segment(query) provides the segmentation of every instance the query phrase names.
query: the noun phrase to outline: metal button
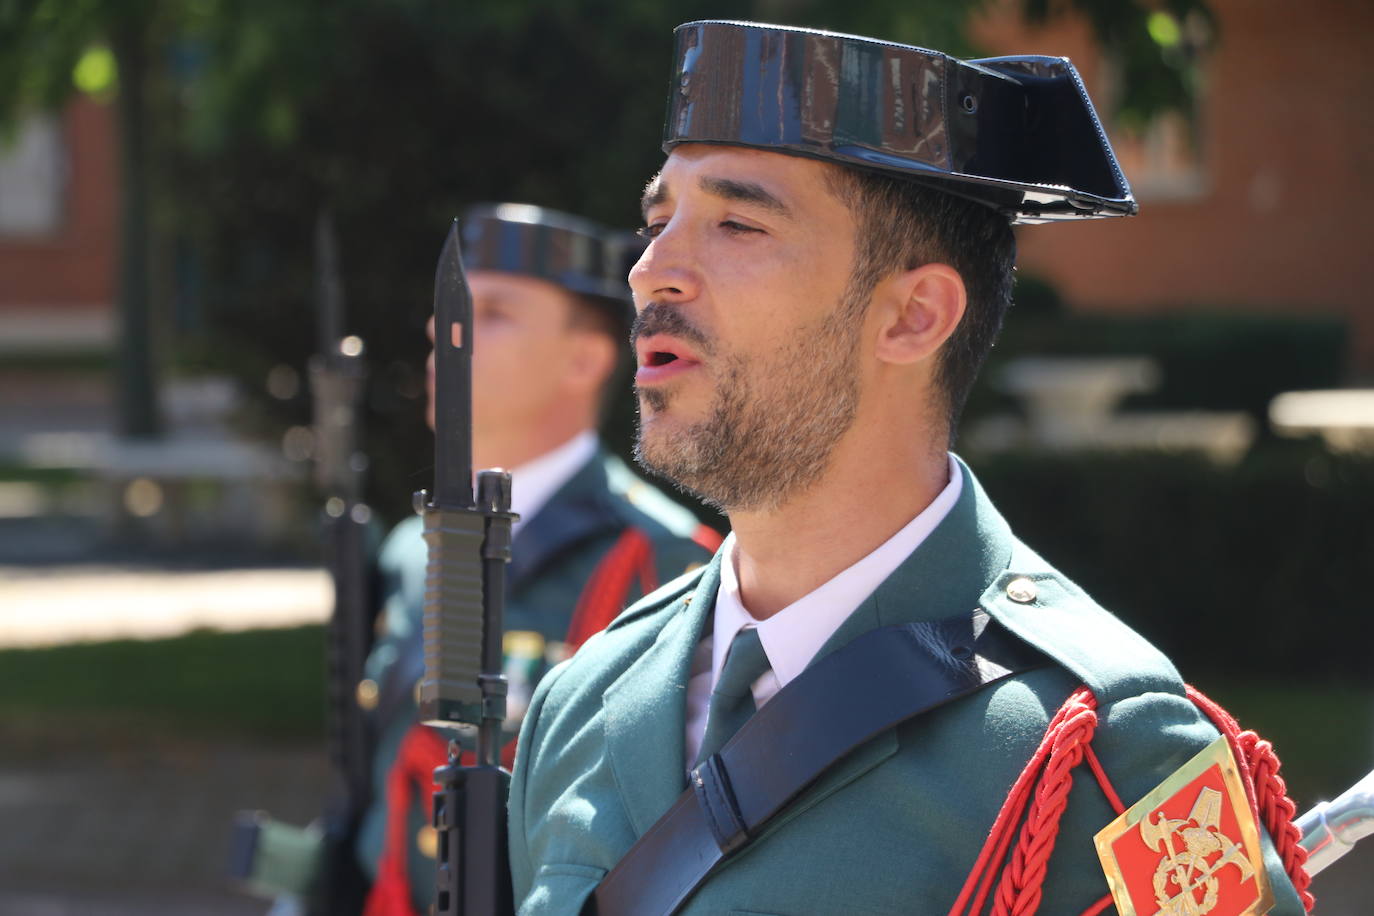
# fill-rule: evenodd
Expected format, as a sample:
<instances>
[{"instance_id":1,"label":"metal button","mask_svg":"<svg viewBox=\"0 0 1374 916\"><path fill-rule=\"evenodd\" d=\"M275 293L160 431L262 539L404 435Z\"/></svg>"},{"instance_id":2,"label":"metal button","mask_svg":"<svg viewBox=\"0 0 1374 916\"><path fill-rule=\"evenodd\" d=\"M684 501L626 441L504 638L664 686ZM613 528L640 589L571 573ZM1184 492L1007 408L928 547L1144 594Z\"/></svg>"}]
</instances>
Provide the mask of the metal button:
<instances>
[{"instance_id":1,"label":"metal button","mask_svg":"<svg viewBox=\"0 0 1374 916\"><path fill-rule=\"evenodd\" d=\"M373 679L364 679L358 683L356 690L356 701L359 707L365 711L372 711L377 707L379 699L379 687Z\"/></svg>"},{"instance_id":2,"label":"metal button","mask_svg":"<svg viewBox=\"0 0 1374 916\"><path fill-rule=\"evenodd\" d=\"M1026 604L1036 601L1038 593L1037 586L1033 580L1023 577L1018 577L1008 584L1006 590L1008 597L1015 602Z\"/></svg>"},{"instance_id":3,"label":"metal button","mask_svg":"<svg viewBox=\"0 0 1374 916\"><path fill-rule=\"evenodd\" d=\"M415 840L418 851L424 856L431 859L436 858L438 845L436 829L428 824L420 828L416 835Z\"/></svg>"}]
</instances>

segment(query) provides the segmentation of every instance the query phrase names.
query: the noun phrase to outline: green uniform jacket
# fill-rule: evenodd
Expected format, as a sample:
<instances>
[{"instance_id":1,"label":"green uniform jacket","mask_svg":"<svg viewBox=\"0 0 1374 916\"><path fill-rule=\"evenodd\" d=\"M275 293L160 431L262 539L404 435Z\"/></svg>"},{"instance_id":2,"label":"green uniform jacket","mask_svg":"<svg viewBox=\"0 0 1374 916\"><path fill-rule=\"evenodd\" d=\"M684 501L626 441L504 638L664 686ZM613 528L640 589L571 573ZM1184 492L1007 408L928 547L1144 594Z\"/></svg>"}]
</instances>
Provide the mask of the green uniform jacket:
<instances>
[{"instance_id":1,"label":"green uniform jacket","mask_svg":"<svg viewBox=\"0 0 1374 916\"><path fill-rule=\"evenodd\" d=\"M1093 746L1125 804L1133 804L1218 735L1188 699L1177 671L1166 658L1017 540L965 466L963 491L956 506L924 543L853 613L818 654L818 659L874 627L946 618L980 607L1059 663L997 683L889 731L853 751L779 816L757 839L710 878L683 911L692 914L945 914L950 909L1012 784L1041 741L1050 718L1073 690L1086 683L1098 698L1099 725ZM509 806L513 885L521 916L576 913L602 877L684 790L685 695L693 653L709 621L719 580L719 555L709 566L670 584L632 608L541 683L523 725ZM1041 914L1077 914L1107 893L1092 836L1116 817L1086 767L1080 767L1046 876ZM1302 908L1266 837L1266 860L1278 903L1272 913L1297 916ZM1022 575L1036 581L1039 598L1025 605L1008 599L1006 585Z\"/></svg>"},{"instance_id":2,"label":"green uniform jacket","mask_svg":"<svg viewBox=\"0 0 1374 916\"><path fill-rule=\"evenodd\" d=\"M539 633L547 642L563 641L582 588L599 562L627 528L634 526L650 537L659 582L666 582L709 560L709 553L690 539L699 526L693 515L639 478L618 459L603 450L576 473L516 534L509 568L505 622L507 632L521 630ZM402 738L416 720L413 686L422 672L420 636L427 549L422 539L423 521L417 516L398 525L384 544L379 562L383 585L383 607L378 641L366 663L366 676L380 686L380 703L376 710L378 746L374 759L374 798L359 830L358 856L368 875L374 877L384 847L387 778ZM434 896L435 860L421 853L413 840L427 821L418 803L410 814L408 870L416 911L425 912ZM636 583L630 600L641 597Z\"/></svg>"}]
</instances>

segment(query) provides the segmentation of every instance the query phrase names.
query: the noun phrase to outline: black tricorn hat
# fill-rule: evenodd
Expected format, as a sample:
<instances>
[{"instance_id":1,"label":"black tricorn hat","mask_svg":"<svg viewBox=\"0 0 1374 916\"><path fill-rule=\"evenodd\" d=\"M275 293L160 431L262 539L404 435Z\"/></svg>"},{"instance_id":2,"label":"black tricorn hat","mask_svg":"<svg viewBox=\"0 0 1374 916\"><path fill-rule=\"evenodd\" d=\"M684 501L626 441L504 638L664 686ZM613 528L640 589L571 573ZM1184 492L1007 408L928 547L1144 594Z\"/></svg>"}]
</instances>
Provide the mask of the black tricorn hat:
<instances>
[{"instance_id":1,"label":"black tricorn hat","mask_svg":"<svg viewBox=\"0 0 1374 916\"><path fill-rule=\"evenodd\" d=\"M918 180L996 208L1018 223L1134 214L1138 208L1076 69L1065 57L1025 56L962 61L936 51L839 33L745 22L697 21L675 29L675 63L665 126L664 152L683 142L746 146L817 158Z\"/></svg>"},{"instance_id":2,"label":"black tricorn hat","mask_svg":"<svg viewBox=\"0 0 1374 916\"><path fill-rule=\"evenodd\" d=\"M627 321L632 317L630 291L625 277L645 244L632 233L612 231L590 220L548 208L522 203L481 204L470 208L460 221L465 266L470 270L489 270L529 275L544 279L609 307L617 317Z\"/></svg>"}]
</instances>

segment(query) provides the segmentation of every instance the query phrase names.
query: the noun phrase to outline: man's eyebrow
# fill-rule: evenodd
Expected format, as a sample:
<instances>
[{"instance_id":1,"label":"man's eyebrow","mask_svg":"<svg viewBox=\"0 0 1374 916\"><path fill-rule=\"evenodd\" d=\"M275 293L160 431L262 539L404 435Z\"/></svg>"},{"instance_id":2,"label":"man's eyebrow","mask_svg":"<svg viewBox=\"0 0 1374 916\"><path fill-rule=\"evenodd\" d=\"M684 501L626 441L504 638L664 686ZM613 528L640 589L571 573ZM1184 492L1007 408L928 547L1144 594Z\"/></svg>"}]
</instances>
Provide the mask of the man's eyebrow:
<instances>
[{"instance_id":1,"label":"man's eyebrow","mask_svg":"<svg viewBox=\"0 0 1374 916\"><path fill-rule=\"evenodd\" d=\"M729 200L753 204L786 218L793 218L792 210L781 200L758 183L706 176L699 179L698 185L706 193ZM667 201L671 195L660 173L648 182L641 200L641 212L647 217L648 210Z\"/></svg>"},{"instance_id":2,"label":"man's eyebrow","mask_svg":"<svg viewBox=\"0 0 1374 916\"><path fill-rule=\"evenodd\" d=\"M793 214L790 208L781 200L758 183L730 179L705 176L699 180L699 187L705 192L728 200L754 204L780 216L791 218Z\"/></svg>"}]
</instances>

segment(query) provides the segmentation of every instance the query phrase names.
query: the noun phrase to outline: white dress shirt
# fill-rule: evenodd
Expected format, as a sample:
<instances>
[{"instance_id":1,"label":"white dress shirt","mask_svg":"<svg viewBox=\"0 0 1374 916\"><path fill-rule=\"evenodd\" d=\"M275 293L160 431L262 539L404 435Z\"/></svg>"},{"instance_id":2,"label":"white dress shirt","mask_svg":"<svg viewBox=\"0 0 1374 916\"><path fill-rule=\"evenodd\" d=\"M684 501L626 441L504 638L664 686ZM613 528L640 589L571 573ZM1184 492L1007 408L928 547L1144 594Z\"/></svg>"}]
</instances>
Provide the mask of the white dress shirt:
<instances>
[{"instance_id":1,"label":"white dress shirt","mask_svg":"<svg viewBox=\"0 0 1374 916\"><path fill-rule=\"evenodd\" d=\"M686 697L685 765L688 770L694 765L705 730L709 700L731 642L741 629L756 628L772 668L751 686L756 707L760 708L783 687L800 674L846 619L933 531L957 502L962 489L962 475L953 457L949 458L949 483L924 510L875 550L812 591L765 620L756 620L742 604L736 566L736 546L733 532L725 539L712 628L697 647Z\"/></svg>"},{"instance_id":2,"label":"white dress shirt","mask_svg":"<svg viewBox=\"0 0 1374 916\"><path fill-rule=\"evenodd\" d=\"M598 443L596 433L585 430L560 446L512 470L512 501L511 510L521 517L512 526L513 535L545 505L555 492L565 484L596 454Z\"/></svg>"}]
</instances>

